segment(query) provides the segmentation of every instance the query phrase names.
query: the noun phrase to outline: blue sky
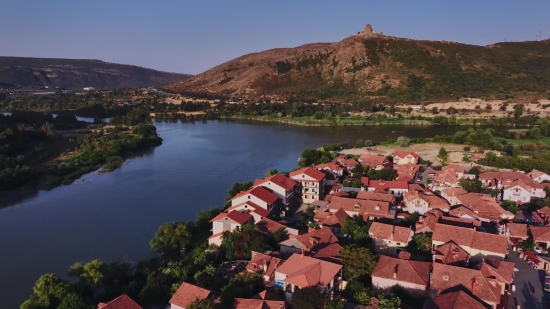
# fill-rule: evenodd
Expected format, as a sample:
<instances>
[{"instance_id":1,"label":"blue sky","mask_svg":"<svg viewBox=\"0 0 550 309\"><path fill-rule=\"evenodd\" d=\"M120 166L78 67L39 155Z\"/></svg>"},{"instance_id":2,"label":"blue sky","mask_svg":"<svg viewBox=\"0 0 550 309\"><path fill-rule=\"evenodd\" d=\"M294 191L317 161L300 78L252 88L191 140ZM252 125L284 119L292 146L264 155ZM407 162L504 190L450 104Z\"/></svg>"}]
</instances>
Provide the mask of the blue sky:
<instances>
[{"instance_id":1,"label":"blue sky","mask_svg":"<svg viewBox=\"0 0 550 309\"><path fill-rule=\"evenodd\" d=\"M166 71L196 74L244 54L279 47L292 47L308 43L339 41L364 28L367 23L388 35L417 39L446 40L481 45L507 40L512 41L535 40L540 28L544 39L550 37L550 0L517 1L503 0L472 0L452 1L448 0L358 1L292 0L263 1L259 0L159 0L155 1L127 0L96 1L62 0L43 1L31 0L0 0L0 56L19 56L73 58L90 58L113 62L138 65Z\"/></svg>"}]
</instances>

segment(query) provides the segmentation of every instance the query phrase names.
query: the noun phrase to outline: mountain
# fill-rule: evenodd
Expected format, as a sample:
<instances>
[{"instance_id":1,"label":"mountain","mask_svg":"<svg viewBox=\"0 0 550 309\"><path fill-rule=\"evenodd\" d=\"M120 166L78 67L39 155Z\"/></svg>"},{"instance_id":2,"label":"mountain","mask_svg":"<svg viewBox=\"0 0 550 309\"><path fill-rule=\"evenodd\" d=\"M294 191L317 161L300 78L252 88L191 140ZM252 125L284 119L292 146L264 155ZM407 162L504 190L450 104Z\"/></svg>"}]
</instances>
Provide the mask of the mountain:
<instances>
[{"instance_id":1,"label":"mountain","mask_svg":"<svg viewBox=\"0 0 550 309\"><path fill-rule=\"evenodd\" d=\"M364 31L335 43L314 43L292 48L281 48L245 55L215 67L201 74L165 87L169 90L195 96L206 96L233 99L261 98L274 100L292 97L307 100L353 101L374 98L389 101L426 101L464 97L498 98L541 97L547 98L550 87L550 40L527 42L507 42L484 46L479 46L443 41L424 41L392 37L376 32L368 24Z\"/></svg>"},{"instance_id":2,"label":"mountain","mask_svg":"<svg viewBox=\"0 0 550 309\"><path fill-rule=\"evenodd\" d=\"M45 86L62 87L70 89L76 89L85 87L106 88L117 88L149 86L156 86L179 82L191 76L191 75L164 72L131 65L125 65L105 62L98 60L39 58L17 57L6 57L0 56L0 88L31 87L41 87Z\"/></svg>"}]
</instances>

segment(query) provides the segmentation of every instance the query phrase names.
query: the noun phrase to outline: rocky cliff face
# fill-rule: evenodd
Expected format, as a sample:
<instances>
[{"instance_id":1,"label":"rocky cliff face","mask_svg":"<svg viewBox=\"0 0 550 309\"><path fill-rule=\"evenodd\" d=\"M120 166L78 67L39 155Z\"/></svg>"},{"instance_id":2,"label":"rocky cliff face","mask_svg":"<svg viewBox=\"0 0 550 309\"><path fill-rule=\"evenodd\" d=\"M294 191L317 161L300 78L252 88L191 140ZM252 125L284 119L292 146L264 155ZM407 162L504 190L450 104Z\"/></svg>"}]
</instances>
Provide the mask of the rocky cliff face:
<instances>
[{"instance_id":1,"label":"rocky cliff face","mask_svg":"<svg viewBox=\"0 0 550 309\"><path fill-rule=\"evenodd\" d=\"M292 48L274 49L239 57L186 80L167 86L169 90L195 95L205 95L239 99L256 98L283 99L291 97L314 100L341 100L346 101L369 98L385 98L389 100L407 100L412 101L471 96L496 96L504 94L519 95L523 93L543 93L550 88L550 41L507 43L500 43L489 46L476 46L452 42L430 41L421 41L391 37L377 32L368 24L365 30L336 43L314 43Z\"/></svg>"},{"instance_id":2,"label":"rocky cliff face","mask_svg":"<svg viewBox=\"0 0 550 309\"><path fill-rule=\"evenodd\" d=\"M58 87L64 87L68 89L76 89L84 87L107 88L116 88L150 86L156 86L175 83L190 77L190 75L163 72L136 66L109 63L98 60L63 59L41 58L7 57L0 57L0 88L31 87L41 87L45 86Z\"/></svg>"}]
</instances>

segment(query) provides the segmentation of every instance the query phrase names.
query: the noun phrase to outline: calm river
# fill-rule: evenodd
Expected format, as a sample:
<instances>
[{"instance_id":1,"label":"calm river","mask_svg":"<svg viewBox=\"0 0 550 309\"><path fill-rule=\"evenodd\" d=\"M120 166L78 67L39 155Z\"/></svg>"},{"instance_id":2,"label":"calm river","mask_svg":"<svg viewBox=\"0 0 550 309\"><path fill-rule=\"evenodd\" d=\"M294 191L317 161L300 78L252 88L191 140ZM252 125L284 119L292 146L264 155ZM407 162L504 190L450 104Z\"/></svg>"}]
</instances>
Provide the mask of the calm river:
<instances>
[{"instance_id":1,"label":"calm river","mask_svg":"<svg viewBox=\"0 0 550 309\"><path fill-rule=\"evenodd\" d=\"M130 160L128 164L113 172L102 175L89 174L69 186L60 187L50 191L0 193L0 308L14 309L32 293L33 284L42 273L53 272L64 276L69 266L78 261L84 262L97 258L109 262L127 254L134 261L154 256L148 244L158 226L164 222L193 220L199 210L216 205L222 206L227 190L236 181L248 181L263 176L266 170L274 168L284 172L296 167L297 160L304 148L318 147L323 144L347 141L353 144L358 139L384 140L404 135L413 138L455 133L465 127L376 126L331 128L327 127L301 127L268 123L215 121L188 123L177 121L154 121L158 131L164 141L162 145Z\"/></svg>"}]
</instances>

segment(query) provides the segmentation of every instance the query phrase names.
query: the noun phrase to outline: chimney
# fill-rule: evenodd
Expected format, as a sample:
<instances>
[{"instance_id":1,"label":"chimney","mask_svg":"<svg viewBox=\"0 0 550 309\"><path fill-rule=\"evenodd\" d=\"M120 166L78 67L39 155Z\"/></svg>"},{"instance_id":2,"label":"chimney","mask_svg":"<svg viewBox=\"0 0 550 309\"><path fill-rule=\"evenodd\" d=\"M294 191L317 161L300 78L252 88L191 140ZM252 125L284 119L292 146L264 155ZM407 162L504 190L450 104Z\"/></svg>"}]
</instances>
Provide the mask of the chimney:
<instances>
[{"instance_id":1,"label":"chimney","mask_svg":"<svg viewBox=\"0 0 550 309\"><path fill-rule=\"evenodd\" d=\"M478 284L475 277L473 279L472 277L471 291L473 295L476 295Z\"/></svg>"},{"instance_id":2,"label":"chimney","mask_svg":"<svg viewBox=\"0 0 550 309\"><path fill-rule=\"evenodd\" d=\"M304 257L304 249L302 248L301 256Z\"/></svg>"},{"instance_id":3,"label":"chimney","mask_svg":"<svg viewBox=\"0 0 550 309\"><path fill-rule=\"evenodd\" d=\"M397 275L398 268L398 264L396 264L394 268L393 278L395 279Z\"/></svg>"}]
</instances>

